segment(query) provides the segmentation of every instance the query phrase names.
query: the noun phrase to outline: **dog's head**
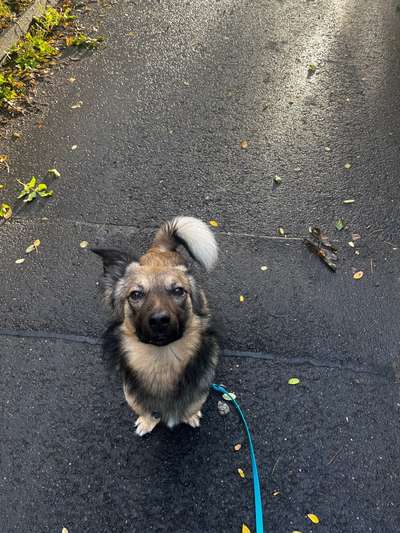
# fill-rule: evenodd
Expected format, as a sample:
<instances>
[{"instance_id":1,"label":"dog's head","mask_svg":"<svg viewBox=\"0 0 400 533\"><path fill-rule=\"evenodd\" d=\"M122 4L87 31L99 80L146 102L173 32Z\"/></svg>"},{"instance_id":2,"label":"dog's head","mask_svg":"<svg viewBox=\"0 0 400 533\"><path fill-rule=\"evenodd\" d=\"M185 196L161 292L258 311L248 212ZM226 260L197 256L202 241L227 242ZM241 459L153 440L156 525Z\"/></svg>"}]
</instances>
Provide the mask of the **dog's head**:
<instances>
[{"instance_id":1,"label":"dog's head","mask_svg":"<svg viewBox=\"0 0 400 533\"><path fill-rule=\"evenodd\" d=\"M102 286L106 302L111 305L118 320L129 321L137 336L141 342L162 346L170 343L180 338L184 334L187 323L195 314L204 317L207 313L206 304L203 292L197 286L184 261L177 253L175 258L169 253L163 253L149 252L137 261L130 258L128 254L116 250L98 249L93 251L103 258L104 271Z\"/></svg>"},{"instance_id":2,"label":"dog's head","mask_svg":"<svg viewBox=\"0 0 400 533\"><path fill-rule=\"evenodd\" d=\"M202 318L206 321L208 314L207 302L203 291L199 289L189 269L185 256L176 250L181 246L198 262L210 270L217 260L217 247L214 236L208 227L200 220L189 217L178 217L172 221L163 224L157 233L150 249L138 260L121 251L105 249L92 250L102 257L104 269L102 284L105 299L112 307L117 320L129 322L140 341L160 346L166 345L182 337L188 324L195 315Z\"/></svg>"}]
</instances>

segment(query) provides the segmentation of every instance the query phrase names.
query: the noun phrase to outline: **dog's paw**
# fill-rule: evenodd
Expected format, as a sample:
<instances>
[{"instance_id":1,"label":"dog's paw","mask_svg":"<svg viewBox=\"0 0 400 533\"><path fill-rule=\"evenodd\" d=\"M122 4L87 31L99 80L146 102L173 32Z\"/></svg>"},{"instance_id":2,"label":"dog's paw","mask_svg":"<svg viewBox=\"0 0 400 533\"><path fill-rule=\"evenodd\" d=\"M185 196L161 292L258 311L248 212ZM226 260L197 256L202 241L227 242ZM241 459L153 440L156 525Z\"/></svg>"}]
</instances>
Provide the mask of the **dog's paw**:
<instances>
[{"instance_id":1,"label":"dog's paw","mask_svg":"<svg viewBox=\"0 0 400 533\"><path fill-rule=\"evenodd\" d=\"M194 428L196 428L200 426L200 420L202 416L202 415L201 411L198 411L197 413L187 417L184 417L182 421L187 424Z\"/></svg>"},{"instance_id":2,"label":"dog's paw","mask_svg":"<svg viewBox=\"0 0 400 533\"><path fill-rule=\"evenodd\" d=\"M159 422L159 419L155 419L154 417L146 416L139 416L135 423L136 429L136 434L142 437L143 436L151 432L154 428Z\"/></svg>"}]
</instances>

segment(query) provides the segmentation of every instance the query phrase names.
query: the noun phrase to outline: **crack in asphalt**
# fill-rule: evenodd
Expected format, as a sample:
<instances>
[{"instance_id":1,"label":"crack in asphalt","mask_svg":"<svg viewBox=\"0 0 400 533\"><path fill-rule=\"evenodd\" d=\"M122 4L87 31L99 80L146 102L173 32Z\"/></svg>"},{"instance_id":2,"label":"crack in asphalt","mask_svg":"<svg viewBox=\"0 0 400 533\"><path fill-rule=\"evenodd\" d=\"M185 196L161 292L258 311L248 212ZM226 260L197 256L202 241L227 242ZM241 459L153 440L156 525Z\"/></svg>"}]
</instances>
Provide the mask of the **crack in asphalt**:
<instances>
[{"instance_id":1,"label":"crack in asphalt","mask_svg":"<svg viewBox=\"0 0 400 533\"><path fill-rule=\"evenodd\" d=\"M342 364L329 360L324 363L319 362L311 357L304 357L300 356L291 358L279 356L267 352L245 351L226 349L222 349L222 357L257 359L265 360L269 362L297 366L308 366L316 368L323 368L348 372L356 374L372 376L388 384L392 384L396 382L394 373L392 369L386 368L380 372L351 365ZM27 338L50 340L59 340L63 342L85 344L101 346L103 340L99 337L95 337L82 335L68 334L46 331L38 331L16 330L0 329L0 336L6 337Z\"/></svg>"}]
</instances>

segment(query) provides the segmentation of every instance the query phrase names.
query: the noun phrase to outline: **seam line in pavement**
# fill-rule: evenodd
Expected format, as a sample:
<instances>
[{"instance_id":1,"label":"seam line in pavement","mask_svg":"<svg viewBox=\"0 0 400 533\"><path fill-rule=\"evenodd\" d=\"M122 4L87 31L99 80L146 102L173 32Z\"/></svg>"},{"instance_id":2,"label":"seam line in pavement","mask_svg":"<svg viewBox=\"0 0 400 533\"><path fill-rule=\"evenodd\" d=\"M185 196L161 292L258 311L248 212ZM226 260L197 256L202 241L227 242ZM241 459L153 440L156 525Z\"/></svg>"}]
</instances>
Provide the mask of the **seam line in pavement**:
<instances>
[{"instance_id":1,"label":"seam line in pavement","mask_svg":"<svg viewBox=\"0 0 400 533\"><path fill-rule=\"evenodd\" d=\"M271 362L297 366L309 366L317 368L323 368L342 371L357 374L363 374L380 378L390 383L395 382L391 371L381 372L370 370L364 368L351 365L341 364L328 359L326 363L322 363L310 357L295 357L291 358L285 357L280 357L268 352L259 352L224 349L222 352L222 357L261 359ZM36 339L53 340L59 340L65 342L95 345L101 346L102 342L102 338L82 335L66 334L54 332L42 331L14 330L0 329L0 337L32 338Z\"/></svg>"},{"instance_id":2,"label":"seam line in pavement","mask_svg":"<svg viewBox=\"0 0 400 533\"><path fill-rule=\"evenodd\" d=\"M137 225L113 223L114 222L100 222L82 221L65 218L57 218L57 222L64 222L77 225L102 228L110 226L111 227L123 229L132 229L138 232L142 232L143 228L138 227ZM243 237L287 242L294 241L303 241L303 237L291 236L293 237L284 237L271 235L247 233L245 232L239 232L217 231L216 234L231 237ZM29 218L14 216L12 220L20 222L32 221L37 222L49 222L49 219L40 217ZM159 226L155 226L150 228L155 231L157 230Z\"/></svg>"}]
</instances>

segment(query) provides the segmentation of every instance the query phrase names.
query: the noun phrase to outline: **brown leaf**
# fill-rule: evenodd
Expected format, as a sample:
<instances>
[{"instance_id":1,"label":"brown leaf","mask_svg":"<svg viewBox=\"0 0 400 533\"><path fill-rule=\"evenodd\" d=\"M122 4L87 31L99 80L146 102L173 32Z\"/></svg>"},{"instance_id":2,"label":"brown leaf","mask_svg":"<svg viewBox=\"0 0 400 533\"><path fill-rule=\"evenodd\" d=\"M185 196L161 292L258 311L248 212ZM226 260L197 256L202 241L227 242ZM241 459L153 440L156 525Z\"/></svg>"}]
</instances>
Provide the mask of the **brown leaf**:
<instances>
[{"instance_id":1,"label":"brown leaf","mask_svg":"<svg viewBox=\"0 0 400 533\"><path fill-rule=\"evenodd\" d=\"M337 266L336 263L338 258L336 254L337 250L330 242L327 236L322 233L320 229L316 227L312 227L310 230L310 235L311 236L304 238L304 242L310 249L314 254L321 258L325 263L331 270L336 271Z\"/></svg>"}]
</instances>

